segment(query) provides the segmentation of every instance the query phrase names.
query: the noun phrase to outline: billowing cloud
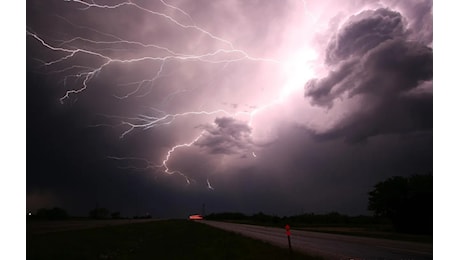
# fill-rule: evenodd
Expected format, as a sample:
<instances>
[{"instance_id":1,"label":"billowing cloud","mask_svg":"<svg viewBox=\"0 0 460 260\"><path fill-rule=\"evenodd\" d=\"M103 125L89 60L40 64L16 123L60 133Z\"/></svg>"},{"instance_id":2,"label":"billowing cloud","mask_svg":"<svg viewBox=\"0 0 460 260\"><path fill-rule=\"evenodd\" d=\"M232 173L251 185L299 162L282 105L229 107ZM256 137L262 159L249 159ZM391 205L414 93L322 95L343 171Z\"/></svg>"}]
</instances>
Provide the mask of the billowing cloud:
<instances>
[{"instance_id":1,"label":"billowing cloud","mask_svg":"<svg viewBox=\"0 0 460 260\"><path fill-rule=\"evenodd\" d=\"M215 118L214 124L211 124L203 126L205 132L195 144L212 154L240 154L247 153L250 149L252 145L251 134L251 129L245 122L229 117Z\"/></svg>"},{"instance_id":2,"label":"billowing cloud","mask_svg":"<svg viewBox=\"0 0 460 260\"><path fill-rule=\"evenodd\" d=\"M327 48L326 62L329 66L330 72L323 78L310 80L305 87L305 95L315 105L323 106L333 109L334 104L341 103L358 102L360 109L354 113L341 119L334 128L322 133L323 136L344 136L347 140L358 141L377 134L419 131L430 129L432 124L432 98L429 92L424 95L413 95L407 94L419 87L427 85L432 79L433 69L433 62L432 49L420 43L409 40L403 18L400 13L386 9L378 9L374 11L367 10L351 17L331 40Z\"/></svg>"},{"instance_id":3,"label":"billowing cloud","mask_svg":"<svg viewBox=\"0 0 460 260\"><path fill-rule=\"evenodd\" d=\"M282 215L316 211L340 211L352 214L365 214L367 193L376 182L390 176L419 173L432 168L433 83L432 76L432 2L423 0L321 1L278 0L268 1L221 0L109 1L90 1L34 0L27 5L27 194L50 194L54 196L29 196L28 203L31 208L58 203L70 212L85 215L94 205L101 205L128 215L147 211L158 217L181 217L201 209L203 203L207 204L209 212L223 210L240 210L247 213L261 211Z\"/></svg>"},{"instance_id":4,"label":"billowing cloud","mask_svg":"<svg viewBox=\"0 0 460 260\"><path fill-rule=\"evenodd\" d=\"M350 17L335 36L330 41L327 48L327 52L326 63L331 64L335 64L346 59L350 58L350 56L359 57L383 42L387 40L401 38L403 35L405 30L402 17L400 13L386 9L381 8L376 10L367 10Z\"/></svg>"}]
</instances>

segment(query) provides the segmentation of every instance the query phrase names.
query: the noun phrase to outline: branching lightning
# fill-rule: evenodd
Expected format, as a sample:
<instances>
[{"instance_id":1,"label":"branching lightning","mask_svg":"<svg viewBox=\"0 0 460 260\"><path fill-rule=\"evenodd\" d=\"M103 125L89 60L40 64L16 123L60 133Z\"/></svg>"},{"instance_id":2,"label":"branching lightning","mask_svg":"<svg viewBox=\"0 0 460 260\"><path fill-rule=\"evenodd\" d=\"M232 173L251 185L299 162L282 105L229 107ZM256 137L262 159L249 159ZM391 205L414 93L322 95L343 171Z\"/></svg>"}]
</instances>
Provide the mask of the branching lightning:
<instances>
[{"instance_id":1,"label":"branching lightning","mask_svg":"<svg viewBox=\"0 0 460 260\"><path fill-rule=\"evenodd\" d=\"M87 10L91 8L114 9L119 8L125 6L131 6L148 13L153 15L160 16L170 21L180 27L186 29L193 29L210 37L213 39L224 43L233 49L233 45L231 42L216 36L200 27L195 25L188 25L181 23L172 17L164 13L150 10L130 1L123 2L115 5L102 5L94 3L94 0L91 4L85 1L77 0L64 0L66 1L78 3L86 6L81 9L83 10ZM171 5L167 4L162 0L161 3L170 8L173 6ZM175 7L172 9L180 10L179 8ZM186 12L181 11L184 13ZM186 16L190 17L189 15Z\"/></svg>"},{"instance_id":2,"label":"branching lightning","mask_svg":"<svg viewBox=\"0 0 460 260\"><path fill-rule=\"evenodd\" d=\"M210 32L197 25L190 14L178 7L161 0L161 4L167 9L175 10L188 20L188 24L179 21L166 13L144 7L130 0L113 5L99 4L94 1L72 0L63 0L80 5L80 11L86 11L90 9L114 9L133 8L141 12L161 18L182 29L192 30L226 47L209 50L204 53L184 53L175 51L165 46L126 39L117 35L101 31L94 28L77 25L62 17L58 17L76 28L89 30L95 34L107 40L97 40L81 36L76 36L68 39L48 40L39 34L27 29L27 35L59 57L41 62L43 66L49 68L49 73L64 74L63 79L64 86L71 78L81 84L79 88L67 90L59 101L63 103L83 93L97 76L110 66L147 62L158 64L157 70L152 73L152 77L131 82L120 83L118 87L134 86L132 90L120 95L114 94L114 98L123 99L146 96L149 92L142 93L141 90L148 86L152 89L158 79L163 76L165 65L172 61L187 62L196 62L212 64L226 64L243 61L262 62L267 62L280 65L284 68L286 64L277 60L268 58L253 57L244 50L236 48L233 43ZM202 110L177 113L170 113L154 108L150 108L160 115L141 114L131 117L127 117L115 115L101 115L106 118L117 122L92 125L94 127L108 126L123 128L120 139L136 130L147 130L151 128L173 124L177 118L196 116L212 116L223 115L235 117L244 114L250 118L247 124L251 125L254 116L269 107L279 103L289 94L292 86L286 85L281 91L279 98L263 106L247 111L232 112L222 109L207 111ZM139 170L151 170L160 171L167 174L178 174L184 177L189 185L192 179L183 172L169 168L169 162L177 150L193 146L205 133L202 132L189 142L178 144L169 149L161 163L156 164L146 158L108 156L109 159L127 163L123 168ZM138 57L123 58L117 57L116 52L120 46L131 48L139 48L154 54ZM80 55L87 55L97 60L100 64L64 65ZM211 190L215 190L207 177L207 187ZM256 153L252 151L252 157L257 158Z\"/></svg>"},{"instance_id":3,"label":"branching lightning","mask_svg":"<svg viewBox=\"0 0 460 260\"><path fill-rule=\"evenodd\" d=\"M119 119L123 121L116 125L102 124L94 125L91 127L108 126L126 126L129 128L120 134L120 138L124 138L128 134L134 130L139 129L146 130L155 127L164 125L168 125L174 122L174 120L181 117L185 117L195 115L213 115L217 114L234 115L239 113L231 113L221 109L213 111L193 111L176 114L166 114L160 117L145 115L140 115L136 117L126 118L126 117L102 115L107 118Z\"/></svg>"},{"instance_id":4,"label":"branching lightning","mask_svg":"<svg viewBox=\"0 0 460 260\"><path fill-rule=\"evenodd\" d=\"M196 137L195 139L188 143L185 143L173 146L167 153L167 154L165 158L162 162L162 166L164 167L164 172L168 174L179 174L185 178L188 184L190 184L190 180L188 176L182 172L177 170L170 170L167 164L173 153L178 149L185 147L189 147L191 146L199 140L203 134L202 132L201 134Z\"/></svg>"}]
</instances>

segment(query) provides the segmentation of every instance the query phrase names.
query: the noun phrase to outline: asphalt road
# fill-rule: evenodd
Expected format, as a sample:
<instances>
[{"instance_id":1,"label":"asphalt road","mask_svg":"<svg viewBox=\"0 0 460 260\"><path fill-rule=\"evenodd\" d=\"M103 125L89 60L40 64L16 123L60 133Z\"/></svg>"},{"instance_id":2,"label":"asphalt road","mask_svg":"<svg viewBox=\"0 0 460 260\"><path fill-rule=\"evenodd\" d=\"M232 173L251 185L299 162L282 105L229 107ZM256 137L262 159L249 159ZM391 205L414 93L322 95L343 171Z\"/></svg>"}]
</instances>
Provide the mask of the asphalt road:
<instances>
[{"instance_id":1,"label":"asphalt road","mask_svg":"<svg viewBox=\"0 0 460 260\"><path fill-rule=\"evenodd\" d=\"M406 260L433 259L433 249L432 244L429 244L381 239L360 237L296 230L291 230L291 243L293 251L302 252L312 255L322 256L326 259L356 259L401 260ZM285 230L281 228L266 227L250 225L202 220L201 222L211 226L241 234L245 236L260 240L282 247L288 247L288 242Z\"/></svg>"}]
</instances>

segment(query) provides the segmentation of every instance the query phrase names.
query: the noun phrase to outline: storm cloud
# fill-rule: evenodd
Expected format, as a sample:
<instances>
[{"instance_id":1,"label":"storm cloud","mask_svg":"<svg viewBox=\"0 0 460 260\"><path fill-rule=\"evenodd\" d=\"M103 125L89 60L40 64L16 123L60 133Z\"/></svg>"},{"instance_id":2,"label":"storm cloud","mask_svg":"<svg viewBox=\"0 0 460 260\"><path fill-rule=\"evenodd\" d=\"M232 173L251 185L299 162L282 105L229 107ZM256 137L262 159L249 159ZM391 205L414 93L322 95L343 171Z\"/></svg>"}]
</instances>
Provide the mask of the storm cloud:
<instances>
[{"instance_id":1,"label":"storm cloud","mask_svg":"<svg viewBox=\"0 0 460 260\"><path fill-rule=\"evenodd\" d=\"M403 23L403 18L400 13L386 9L381 8L376 10L367 10L350 17L345 23L337 34L330 41L326 50L327 52L326 63L331 64L335 64L352 56L357 57L366 53L383 42L393 39L402 38L405 31L405 27Z\"/></svg>"},{"instance_id":2,"label":"storm cloud","mask_svg":"<svg viewBox=\"0 0 460 260\"><path fill-rule=\"evenodd\" d=\"M252 144L251 135L251 128L244 122L228 117L224 117L220 118L216 118L214 124L203 126L205 132L204 132L202 136L195 144L213 154L237 154L250 151Z\"/></svg>"},{"instance_id":3,"label":"storm cloud","mask_svg":"<svg viewBox=\"0 0 460 260\"><path fill-rule=\"evenodd\" d=\"M160 1L82 1L38 0L27 2L27 209L34 211L41 207L61 206L76 215L87 215L88 211L98 205L128 216L149 212L155 217L183 217L200 211L204 203L208 212L237 211L250 214L262 211L272 214L285 215L307 212L337 211L349 214L367 214L367 194L375 183L391 176L430 172L433 166L433 86L432 1L283 1L203 1L180 0Z\"/></svg>"},{"instance_id":4,"label":"storm cloud","mask_svg":"<svg viewBox=\"0 0 460 260\"><path fill-rule=\"evenodd\" d=\"M350 141L358 141L377 134L400 133L429 130L432 125L432 97L426 87L431 84L433 72L433 58L432 49L418 42L410 41L401 14L387 9L378 9L374 11L368 10L351 17L328 44L326 62L331 70L325 78L313 79L306 83L305 90L305 96L310 99L312 104L332 108L335 102L347 102L354 99L360 104L360 109L355 113L342 119L334 129L322 134L324 136L343 136ZM424 87L425 92L418 95L414 93Z\"/></svg>"}]
</instances>

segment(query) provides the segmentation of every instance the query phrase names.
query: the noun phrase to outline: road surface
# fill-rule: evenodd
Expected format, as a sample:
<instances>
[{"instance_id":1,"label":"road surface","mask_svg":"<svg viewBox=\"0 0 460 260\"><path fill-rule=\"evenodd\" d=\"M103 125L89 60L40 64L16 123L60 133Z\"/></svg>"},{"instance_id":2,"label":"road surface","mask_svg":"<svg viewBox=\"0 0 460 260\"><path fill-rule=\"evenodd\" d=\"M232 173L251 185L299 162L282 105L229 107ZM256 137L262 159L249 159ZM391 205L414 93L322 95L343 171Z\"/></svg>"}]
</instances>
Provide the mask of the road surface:
<instances>
[{"instance_id":1,"label":"road surface","mask_svg":"<svg viewBox=\"0 0 460 260\"><path fill-rule=\"evenodd\" d=\"M326 259L362 259L371 260L375 259L382 260L406 260L433 259L433 249L431 244L371 238L350 236L297 230L291 230L291 242L293 251L302 252L312 255L322 256ZM215 227L267 242L282 247L288 247L288 242L284 228L267 227L250 225L211 221L200 221L211 226Z\"/></svg>"}]
</instances>

